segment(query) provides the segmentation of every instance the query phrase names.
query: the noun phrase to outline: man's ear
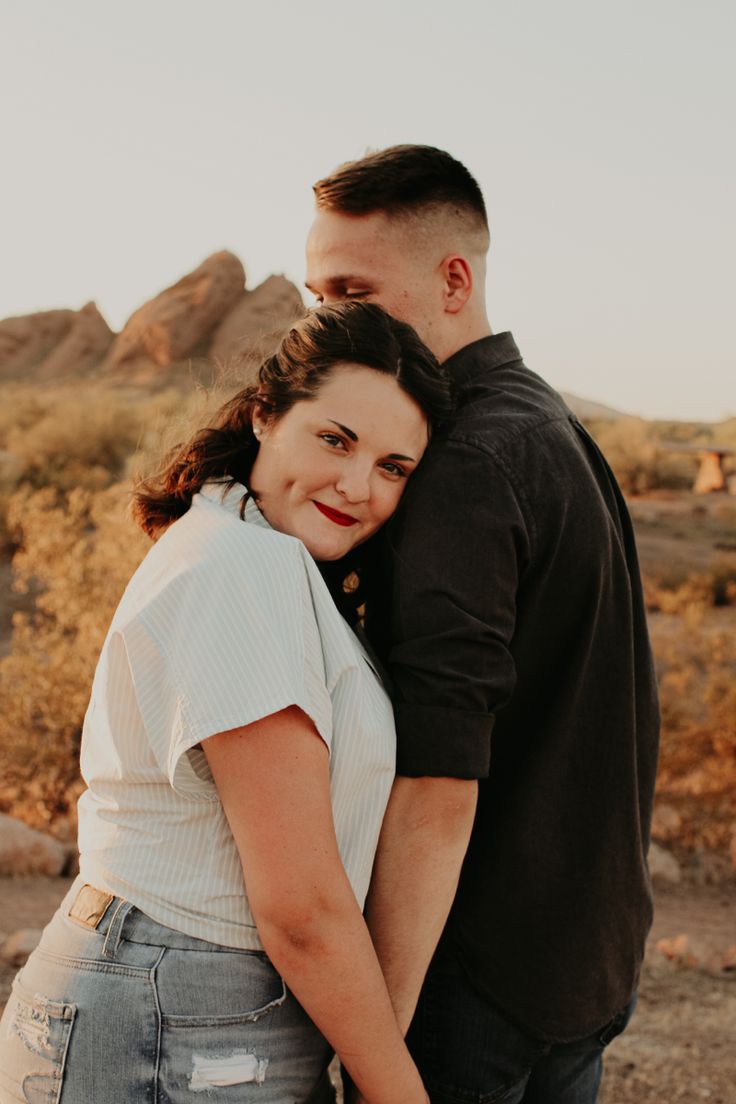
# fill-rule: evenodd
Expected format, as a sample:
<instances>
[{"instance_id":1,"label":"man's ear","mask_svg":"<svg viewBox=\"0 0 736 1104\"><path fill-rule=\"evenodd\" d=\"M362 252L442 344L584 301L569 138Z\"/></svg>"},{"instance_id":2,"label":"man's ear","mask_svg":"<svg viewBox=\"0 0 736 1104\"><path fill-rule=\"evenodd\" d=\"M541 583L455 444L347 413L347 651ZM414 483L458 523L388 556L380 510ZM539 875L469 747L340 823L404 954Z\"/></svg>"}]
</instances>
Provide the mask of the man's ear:
<instances>
[{"instance_id":1,"label":"man's ear","mask_svg":"<svg viewBox=\"0 0 736 1104\"><path fill-rule=\"evenodd\" d=\"M445 311L452 314L459 313L464 307L472 295L473 287L473 275L470 263L461 255L451 254L444 259L441 266L444 280L444 303Z\"/></svg>"}]
</instances>

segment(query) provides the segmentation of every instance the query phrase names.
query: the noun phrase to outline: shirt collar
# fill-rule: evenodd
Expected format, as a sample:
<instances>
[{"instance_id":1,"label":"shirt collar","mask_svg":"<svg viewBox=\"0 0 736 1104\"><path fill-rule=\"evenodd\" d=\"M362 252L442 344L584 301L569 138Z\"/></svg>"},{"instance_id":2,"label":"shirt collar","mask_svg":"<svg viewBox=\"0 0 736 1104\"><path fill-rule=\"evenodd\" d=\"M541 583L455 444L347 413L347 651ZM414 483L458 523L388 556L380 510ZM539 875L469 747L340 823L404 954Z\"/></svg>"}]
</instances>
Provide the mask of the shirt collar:
<instances>
[{"instance_id":1,"label":"shirt collar","mask_svg":"<svg viewBox=\"0 0 736 1104\"><path fill-rule=\"evenodd\" d=\"M467 345L451 356L444 364L452 380L461 385L479 375L513 362L519 362L523 360L512 334L508 331L482 338Z\"/></svg>"},{"instance_id":2,"label":"shirt collar","mask_svg":"<svg viewBox=\"0 0 736 1104\"><path fill-rule=\"evenodd\" d=\"M228 488L228 483L211 480L203 485L199 493L207 500L223 508L240 519L240 512L243 496L249 493L247 488L240 483L236 483ZM257 506L253 496L249 495L245 509L244 520L265 529L272 528Z\"/></svg>"}]
</instances>

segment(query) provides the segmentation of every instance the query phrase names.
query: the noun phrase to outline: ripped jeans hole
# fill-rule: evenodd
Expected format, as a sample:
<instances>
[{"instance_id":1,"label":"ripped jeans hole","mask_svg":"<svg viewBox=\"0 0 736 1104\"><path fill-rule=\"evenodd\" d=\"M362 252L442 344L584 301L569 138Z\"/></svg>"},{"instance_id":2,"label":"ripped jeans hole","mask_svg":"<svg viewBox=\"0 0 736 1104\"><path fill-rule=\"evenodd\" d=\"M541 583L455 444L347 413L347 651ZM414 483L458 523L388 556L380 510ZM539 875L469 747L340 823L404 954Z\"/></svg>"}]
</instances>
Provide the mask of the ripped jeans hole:
<instances>
[{"instance_id":1,"label":"ripped jeans hole","mask_svg":"<svg viewBox=\"0 0 736 1104\"><path fill-rule=\"evenodd\" d=\"M13 1032L19 1036L26 1046L35 1051L43 1051L48 1047L49 1041L50 1022L48 1010L41 1004L27 1004L17 1001L9 1027L9 1032Z\"/></svg>"},{"instance_id":2,"label":"ripped jeans hole","mask_svg":"<svg viewBox=\"0 0 736 1104\"><path fill-rule=\"evenodd\" d=\"M259 1084L264 1082L268 1059L263 1058L259 1059L254 1053L243 1051L238 1051L225 1055L193 1055L193 1070L189 1084L192 1091L204 1091L214 1087L219 1087L251 1082Z\"/></svg>"}]
</instances>

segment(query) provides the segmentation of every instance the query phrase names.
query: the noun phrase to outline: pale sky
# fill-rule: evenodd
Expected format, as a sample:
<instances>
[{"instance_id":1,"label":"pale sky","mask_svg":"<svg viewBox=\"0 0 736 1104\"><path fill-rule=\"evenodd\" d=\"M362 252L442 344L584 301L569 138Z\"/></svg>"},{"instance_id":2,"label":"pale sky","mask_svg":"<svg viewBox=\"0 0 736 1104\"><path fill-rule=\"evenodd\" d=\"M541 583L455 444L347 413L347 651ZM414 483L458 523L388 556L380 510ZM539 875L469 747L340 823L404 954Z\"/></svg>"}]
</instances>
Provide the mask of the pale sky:
<instances>
[{"instance_id":1,"label":"pale sky","mask_svg":"<svg viewBox=\"0 0 736 1104\"><path fill-rule=\"evenodd\" d=\"M303 246L312 213L311 184L343 161L396 142L440 145L467 164L485 192L492 232L488 301L493 330L512 329L528 364L556 386L642 416L715 419L736 414L736 367L732 334L736 240L734 0L466 0L374 0L370 4L175 0L4 0L0 9L0 118L3 152L0 176L0 318L53 307L79 307L92 298L115 330L140 304L222 247L242 257L251 287L275 271L303 286Z\"/></svg>"}]
</instances>

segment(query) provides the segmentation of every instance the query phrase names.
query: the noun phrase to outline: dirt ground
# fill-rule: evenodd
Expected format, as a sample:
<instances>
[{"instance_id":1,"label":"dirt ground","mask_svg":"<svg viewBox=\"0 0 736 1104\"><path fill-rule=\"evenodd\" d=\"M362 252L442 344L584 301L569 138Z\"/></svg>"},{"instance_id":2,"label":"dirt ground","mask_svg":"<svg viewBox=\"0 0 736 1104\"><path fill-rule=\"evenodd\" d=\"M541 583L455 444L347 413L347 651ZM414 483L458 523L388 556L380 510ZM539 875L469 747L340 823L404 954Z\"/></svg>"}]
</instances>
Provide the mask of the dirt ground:
<instances>
[{"instance_id":1,"label":"dirt ground","mask_svg":"<svg viewBox=\"0 0 736 1104\"><path fill-rule=\"evenodd\" d=\"M611 1044L606 1057L606 1072L599 1103L674 1104L706 1100L713 1104L736 1104L736 878L717 885L698 886L686 884L657 891L655 918L643 971L638 1010L626 1033ZM34 877L0 878L0 932L7 934L24 927L42 927L69 885L69 879ZM0 965L0 1006L7 999L14 970ZM671 941L669 958L656 947L663 940ZM722 969L731 952L732 968ZM674 940L686 934L687 944Z\"/></svg>"}]
</instances>

